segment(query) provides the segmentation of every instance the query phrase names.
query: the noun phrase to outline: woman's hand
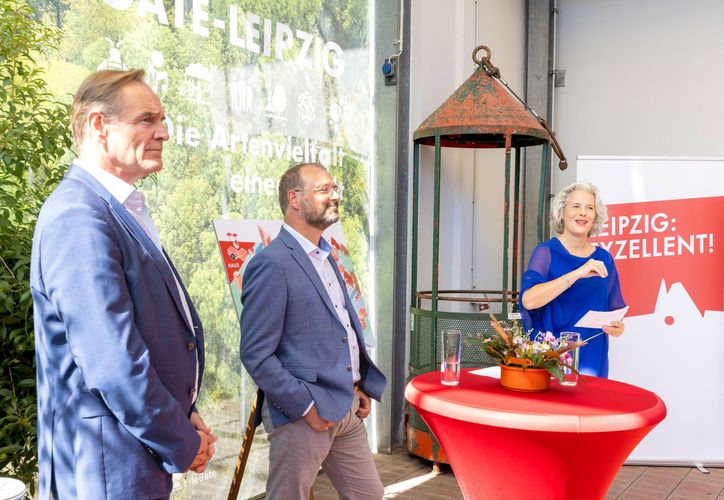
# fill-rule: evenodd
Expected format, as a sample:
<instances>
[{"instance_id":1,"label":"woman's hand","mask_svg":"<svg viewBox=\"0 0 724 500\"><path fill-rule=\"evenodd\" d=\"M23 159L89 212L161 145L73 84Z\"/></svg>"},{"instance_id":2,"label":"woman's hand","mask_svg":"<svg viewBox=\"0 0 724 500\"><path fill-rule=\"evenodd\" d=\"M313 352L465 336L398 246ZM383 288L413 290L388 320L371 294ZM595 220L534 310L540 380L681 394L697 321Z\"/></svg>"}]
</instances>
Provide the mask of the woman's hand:
<instances>
[{"instance_id":1,"label":"woman's hand","mask_svg":"<svg viewBox=\"0 0 724 500\"><path fill-rule=\"evenodd\" d=\"M581 278L586 278L594 276L599 276L604 278L608 276L608 271L605 265L602 261L594 259L590 259L576 270L574 272L579 280Z\"/></svg>"},{"instance_id":2,"label":"woman's hand","mask_svg":"<svg viewBox=\"0 0 724 500\"><path fill-rule=\"evenodd\" d=\"M603 331L607 334L612 336L617 337L621 336L624 332L625 327L623 321L613 321L611 324L603 327Z\"/></svg>"},{"instance_id":3,"label":"woman's hand","mask_svg":"<svg viewBox=\"0 0 724 500\"><path fill-rule=\"evenodd\" d=\"M525 292L521 298L521 302L524 308L531 310L541 307L549 303L572 286L577 280L594 276L607 277L608 273L606 266L602 261L594 259L589 259L580 267L553 280L543 283L539 283ZM624 332L621 328L621 332L617 334L612 334L617 336Z\"/></svg>"},{"instance_id":4,"label":"woman's hand","mask_svg":"<svg viewBox=\"0 0 724 500\"><path fill-rule=\"evenodd\" d=\"M572 286L577 280L594 276L607 277L608 273L606 266L602 261L594 259L590 259L577 269L576 269L557 278L547 282L538 284L526 291L521 298L521 302L524 308L530 310L539 308L549 303Z\"/></svg>"}]
</instances>

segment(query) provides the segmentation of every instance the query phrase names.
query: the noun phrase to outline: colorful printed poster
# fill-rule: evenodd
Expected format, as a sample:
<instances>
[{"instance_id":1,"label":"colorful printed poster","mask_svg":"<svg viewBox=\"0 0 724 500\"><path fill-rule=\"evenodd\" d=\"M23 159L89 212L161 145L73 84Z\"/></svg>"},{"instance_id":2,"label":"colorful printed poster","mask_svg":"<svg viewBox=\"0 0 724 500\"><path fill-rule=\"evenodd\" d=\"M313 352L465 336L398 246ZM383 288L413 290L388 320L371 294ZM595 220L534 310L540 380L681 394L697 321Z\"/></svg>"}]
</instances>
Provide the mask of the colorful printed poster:
<instances>
[{"instance_id":1,"label":"colorful printed poster","mask_svg":"<svg viewBox=\"0 0 724 500\"><path fill-rule=\"evenodd\" d=\"M221 255L232 297L238 317L242 312L241 294L243 287L243 274L252 257L269 244L278 234L282 224L280 220L215 220L214 225ZM341 225L337 223L328 228L322 235L332 246L331 254L336 263L346 287L348 294L362 326L365 343L370 348L375 347L375 342L368 318L368 312L353 265Z\"/></svg>"},{"instance_id":2,"label":"colorful printed poster","mask_svg":"<svg viewBox=\"0 0 724 500\"><path fill-rule=\"evenodd\" d=\"M592 240L612 253L619 273L623 296L630 308L624 321L626 328L623 337L610 339L610 377L644 387L657 393L667 404L668 416L634 451L629 459L631 463L697 464L724 464L724 400L721 396L720 381L724 379L724 226L724 159L692 158L664 158L578 157L578 179L596 183L608 208L609 219L605 231Z\"/></svg>"}]
</instances>

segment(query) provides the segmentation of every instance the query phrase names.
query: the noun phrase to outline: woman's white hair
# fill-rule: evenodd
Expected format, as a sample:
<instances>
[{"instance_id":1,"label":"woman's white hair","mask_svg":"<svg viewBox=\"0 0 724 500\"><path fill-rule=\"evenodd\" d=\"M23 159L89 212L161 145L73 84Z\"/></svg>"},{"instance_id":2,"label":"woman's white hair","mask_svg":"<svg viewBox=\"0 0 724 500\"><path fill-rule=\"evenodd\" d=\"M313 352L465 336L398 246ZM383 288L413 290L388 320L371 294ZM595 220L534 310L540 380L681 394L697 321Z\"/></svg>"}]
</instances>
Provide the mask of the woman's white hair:
<instances>
[{"instance_id":1,"label":"woman's white hair","mask_svg":"<svg viewBox=\"0 0 724 500\"><path fill-rule=\"evenodd\" d=\"M588 182L576 182L562 189L555 197L551 207L551 228L558 234L562 234L564 229L563 218L563 213L572 193L576 191L582 191L587 192L593 195L595 200L595 217L588 236L594 236L600 233L608 218L607 209L606 205L600 199L598 188L594 185Z\"/></svg>"}]
</instances>

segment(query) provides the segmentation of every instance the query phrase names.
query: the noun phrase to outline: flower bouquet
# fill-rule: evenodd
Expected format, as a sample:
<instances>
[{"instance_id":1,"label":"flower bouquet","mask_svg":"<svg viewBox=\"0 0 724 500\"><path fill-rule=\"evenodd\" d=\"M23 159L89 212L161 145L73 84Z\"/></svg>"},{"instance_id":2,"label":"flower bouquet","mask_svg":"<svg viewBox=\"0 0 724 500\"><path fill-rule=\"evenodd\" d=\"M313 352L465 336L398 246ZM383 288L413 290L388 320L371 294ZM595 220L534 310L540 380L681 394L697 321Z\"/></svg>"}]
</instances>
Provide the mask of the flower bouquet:
<instances>
[{"instance_id":1,"label":"flower bouquet","mask_svg":"<svg viewBox=\"0 0 724 500\"><path fill-rule=\"evenodd\" d=\"M513 369L525 377L526 372L533 372L528 375L537 375L541 385L534 389L516 389L519 390L543 390L547 389L551 374L562 383L564 374L564 367L576 372L571 362L571 351L585 344L585 341L569 342L556 337L550 332L539 332L532 338L532 329L526 332L518 322L513 322L511 326L506 329L491 314L491 322L495 333L492 337L468 339L473 343L482 344L487 354L500 360L501 370L501 383L507 387L504 378L512 376L506 368Z\"/></svg>"}]
</instances>

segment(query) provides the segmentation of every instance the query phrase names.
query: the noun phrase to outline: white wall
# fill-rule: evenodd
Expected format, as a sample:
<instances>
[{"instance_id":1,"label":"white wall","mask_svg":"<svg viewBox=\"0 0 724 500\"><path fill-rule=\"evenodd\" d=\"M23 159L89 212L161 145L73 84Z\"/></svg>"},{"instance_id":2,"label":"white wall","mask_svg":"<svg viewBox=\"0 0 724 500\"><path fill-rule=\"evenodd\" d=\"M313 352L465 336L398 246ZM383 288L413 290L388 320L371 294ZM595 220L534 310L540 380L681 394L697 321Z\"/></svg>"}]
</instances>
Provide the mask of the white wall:
<instances>
[{"instance_id":1,"label":"white wall","mask_svg":"<svg viewBox=\"0 0 724 500\"><path fill-rule=\"evenodd\" d=\"M724 31L720 27L724 14L724 2L717 0L697 0L686 3L670 0L558 0L556 67L567 71L565 87L556 88L553 125L571 165L565 172L553 167L552 188L553 193L576 179L576 155L694 156L724 156L720 124L724 115L724 63ZM413 132L476 68L469 55L478 44L488 45L503 76L517 93L524 96L526 8L525 0L412 0L410 125ZM501 288L504 166L502 150L478 152L449 149L443 155L441 215L440 288ZM433 148L423 147L422 154L418 289L430 288L431 269Z\"/></svg>"},{"instance_id":2,"label":"white wall","mask_svg":"<svg viewBox=\"0 0 724 500\"><path fill-rule=\"evenodd\" d=\"M552 182L554 192L576 179L576 155L689 156L724 156L721 126L724 115L724 65L721 61L724 57L724 3L719 0L697 0L686 2L666 0L558 0L557 68L566 70L566 87L555 89L555 129L572 167L562 173L554 169Z\"/></svg>"},{"instance_id":3,"label":"white wall","mask_svg":"<svg viewBox=\"0 0 724 500\"><path fill-rule=\"evenodd\" d=\"M524 95L526 7L524 0L507 1L503 0L414 0L412 4L410 125L412 132L464 82L477 69L470 56L477 45L487 45L492 51L492 62L500 68L503 77L519 95ZM500 290L502 286L502 268L504 177L504 155L502 150L477 152L460 149L443 149L442 170L439 285L441 289L468 289L472 288ZM434 147L422 147L421 152L420 216L420 236L418 250L418 289L428 289L431 285L431 268ZM460 310L468 312L473 311L465 303Z\"/></svg>"}]
</instances>

